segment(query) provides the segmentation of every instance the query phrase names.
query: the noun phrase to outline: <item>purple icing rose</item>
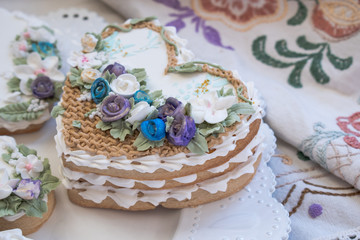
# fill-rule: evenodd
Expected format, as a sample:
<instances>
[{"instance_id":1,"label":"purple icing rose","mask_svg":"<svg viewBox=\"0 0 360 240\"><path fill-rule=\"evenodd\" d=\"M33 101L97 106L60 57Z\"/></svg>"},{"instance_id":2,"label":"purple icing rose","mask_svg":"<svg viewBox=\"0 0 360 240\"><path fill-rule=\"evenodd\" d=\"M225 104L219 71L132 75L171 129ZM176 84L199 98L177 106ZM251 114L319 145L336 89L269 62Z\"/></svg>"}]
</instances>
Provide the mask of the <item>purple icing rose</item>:
<instances>
[{"instance_id":1,"label":"purple icing rose","mask_svg":"<svg viewBox=\"0 0 360 240\"><path fill-rule=\"evenodd\" d=\"M171 143L178 146L187 146L188 144L194 136L196 132L196 128L194 120L189 116L185 116L184 114L180 113L179 113L174 116L174 119L167 135L167 138L169 141Z\"/></svg>"},{"instance_id":2,"label":"purple icing rose","mask_svg":"<svg viewBox=\"0 0 360 240\"><path fill-rule=\"evenodd\" d=\"M125 68L124 66L116 62L113 64L111 64L106 67L103 72L104 75L107 72L105 71L109 71L110 74L115 74L117 77L122 74L126 73Z\"/></svg>"},{"instance_id":3,"label":"purple icing rose","mask_svg":"<svg viewBox=\"0 0 360 240\"><path fill-rule=\"evenodd\" d=\"M39 99L43 99L45 98L52 97L54 94L54 85L52 81L51 81L49 77L42 75L43 76L39 76L33 81L31 85L31 89L33 93L34 96Z\"/></svg>"},{"instance_id":4,"label":"purple icing rose","mask_svg":"<svg viewBox=\"0 0 360 240\"><path fill-rule=\"evenodd\" d=\"M105 122L113 122L122 118L128 114L131 108L131 106L129 100L119 95L111 95L106 97L103 101L101 105L101 113L103 114L102 121Z\"/></svg>"},{"instance_id":5,"label":"purple icing rose","mask_svg":"<svg viewBox=\"0 0 360 240\"><path fill-rule=\"evenodd\" d=\"M20 181L17 187L13 192L15 194L21 198L27 200L37 199L39 196L40 195L41 181L39 180L24 179Z\"/></svg>"},{"instance_id":6,"label":"purple icing rose","mask_svg":"<svg viewBox=\"0 0 360 240\"><path fill-rule=\"evenodd\" d=\"M184 109L182 103L176 99L172 97L168 97L166 101L164 105L163 105L158 108L159 113L158 117L162 119L164 121L166 121L166 117L169 116L173 116L177 114L178 113L183 113Z\"/></svg>"}]
</instances>

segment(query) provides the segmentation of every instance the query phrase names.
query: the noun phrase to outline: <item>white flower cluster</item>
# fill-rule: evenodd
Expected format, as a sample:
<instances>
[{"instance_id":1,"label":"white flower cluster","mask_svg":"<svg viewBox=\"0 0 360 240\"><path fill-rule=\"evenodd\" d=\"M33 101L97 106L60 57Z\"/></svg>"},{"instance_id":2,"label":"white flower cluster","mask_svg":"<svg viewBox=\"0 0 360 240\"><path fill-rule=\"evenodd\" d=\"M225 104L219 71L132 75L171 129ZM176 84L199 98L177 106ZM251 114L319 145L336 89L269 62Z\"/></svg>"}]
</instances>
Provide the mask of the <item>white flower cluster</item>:
<instances>
[{"instance_id":1,"label":"white flower cluster","mask_svg":"<svg viewBox=\"0 0 360 240\"><path fill-rule=\"evenodd\" d=\"M40 111L44 109L48 108L48 106L49 104L43 100L36 99L32 99L30 104L28 108L27 109L28 112L35 112Z\"/></svg>"},{"instance_id":2,"label":"white flower cluster","mask_svg":"<svg viewBox=\"0 0 360 240\"><path fill-rule=\"evenodd\" d=\"M90 119L92 119L96 116L99 116L101 119L103 116L103 114L101 112L101 108L100 104L99 104L96 109L96 110L92 112L89 116Z\"/></svg>"},{"instance_id":3,"label":"white flower cluster","mask_svg":"<svg viewBox=\"0 0 360 240\"><path fill-rule=\"evenodd\" d=\"M81 95L77 98L77 101L90 101L92 99L91 94L90 92L85 90L86 91L83 91Z\"/></svg>"}]
</instances>

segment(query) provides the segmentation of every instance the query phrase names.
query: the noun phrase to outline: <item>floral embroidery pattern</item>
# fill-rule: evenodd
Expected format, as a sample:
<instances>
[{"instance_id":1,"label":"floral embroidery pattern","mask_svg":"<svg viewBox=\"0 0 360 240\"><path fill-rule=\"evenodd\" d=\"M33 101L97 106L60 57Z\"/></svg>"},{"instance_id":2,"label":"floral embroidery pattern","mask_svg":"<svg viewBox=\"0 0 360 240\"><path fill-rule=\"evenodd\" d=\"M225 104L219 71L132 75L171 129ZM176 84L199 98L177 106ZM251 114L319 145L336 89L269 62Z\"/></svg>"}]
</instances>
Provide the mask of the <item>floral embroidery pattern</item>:
<instances>
[{"instance_id":1,"label":"floral embroidery pattern","mask_svg":"<svg viewBox=\"0 0 360 240\"><path fill-rule=\"evenodd\" d=\"M324 84L330 82L330 76L327 75L323 69L321 62L325 54L331 64L338 70L346 70L353 64L353 57L341 58L333 54L329 44L325 42L321 43L312 43L308 41L305 36L298 37L296 41L297 45L304 50L313 51L317 50L317 52L309 52L302 53L293 51L288 49L286 40L280 40L276 42L275 47L276 52L281 56L292 59L296 57L297 61L293 62L285 62L278 60L267 54L265 49L266 41L266 36L264 35L254 39L252 46L252 52L256 59L267 65L278 68L284 68L293 67L293 69L288 77L288 83L295 88L302 88L301 77L302 71L307 63L311 61L310 72L317 83Z\"/></svg>"},{"instance_id":2,"label":"floral embroidery pattern","mask_svg":"<svg viewBox=\"0 0 360 240\"><path fill-rule=\"evenodd\" d=\"M172 26L176 28L178 32L186 26L184 19L188 18L191 19L191 23L195 23L195 31L197 34L201 30L204 37L210 44L223 48L230 50L234 50L234 48L230 46L226 46L222 44L221 38L219 32L214 28L206 24L206 21L202 18L196 15L194 11L190 8L181 6L178 0L169 1L165 0L153 0L156 2L160 3L179 12L177 13L170 13L169 16L174 17L174 20L166 24L166 26Z\"/></svg>"},{"instance_id":3,"label":"floral embroidery pattern","mask_svg":"<svg viewBox=\"0 0 360 240\"><path fill-rule=\"evenodd\" d=\"M196 13L198 15L207 20L217 20L222 22L232 28L239 31L246 31L257 25L256 24L273 22L283 18L286 14L287 10L287 2L283 0L256 1L238 0L230 0L226 1L218 0L192 0L192 7Z\"/></svg>"},{"instance_id":4,"label":"floral embroidery pattern","mask_svg":"<svg viewBox=\"0 0 360 240\"><path fill-rule=\"evenodd\" d=\"M357 149L360 149L360 112L356 112L349 117L339 117L335 120L337 120L337 124L340 128L340 129L346 133L351 134L344 137L344 141L350 146Z\"/></svg>"}]
</instances>

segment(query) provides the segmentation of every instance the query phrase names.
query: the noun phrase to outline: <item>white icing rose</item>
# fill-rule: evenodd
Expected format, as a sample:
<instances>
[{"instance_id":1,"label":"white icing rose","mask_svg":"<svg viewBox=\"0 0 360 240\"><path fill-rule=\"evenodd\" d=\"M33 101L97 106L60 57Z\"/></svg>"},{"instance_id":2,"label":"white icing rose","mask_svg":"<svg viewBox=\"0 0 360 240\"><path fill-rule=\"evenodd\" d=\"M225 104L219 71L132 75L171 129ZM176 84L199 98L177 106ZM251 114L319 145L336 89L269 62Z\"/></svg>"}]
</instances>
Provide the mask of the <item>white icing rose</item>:
<instances>
[{"instance_id":1,"label":"white icing rose","mask_svg":"<svg viewBox=\"0 0 360 240\"><path fill-rule=\"evenodd\" d=\"M200 97L194 98L190 100L191 106L191 116L194 120L197 125L205 121L211 124L218 123L226 119L228 115L226 110L234 104L238 102L236 96L231 96L219 97L215 91L213 91L203 95Z\"/></svg>"},{"instance_id":2,"label":"white icing rose","mask_svg":"<svg viewBox=\"0 0 360 240\"><path fill-rule=\"evenodd\" d=\"M0 232L0 239L3 240L30 240L32 239L23 236L22 233L21 229L16 228L18 229L13 229Z\"/></svg>"},{"instance_id":3,"label":"white icing rose","mask_svg":"<svg viewBox=\"0 0 360 240\"><path fill-rule=\"evenodd\" d=\"M12 192L13 188L9 185L9 177L7 172L6 169L2 168L4 169L0 169L0 200L3 199L7 198Z\"/></svg>"},{"instance_id":4,"label":"white icing rose","mask_svg":"<svg viewBox=\"0 0 360 240\"><path fill-rule=\"evenodd\" d=\"M139 90L140 89L140 85L135 76L131 74L126 73L121 75L111 82L110 87L112 91L124 97L126 97L128 98L133 96L135 92Z\"/></svg>"},{"instance_id":5,"label":"white icing rose","mask_svg":"<svg viewBox=\"0 0 360 240\"><path fill-rule=\"evenodd\" d=\"M85 54L81 52L72 52L71 56L68 58L67 63L73 67L78 67L84 69L91 68L102 64L102 61L98 59L98 53L96 52L87 53Z\"/></svg>"},{"instance_id":6,"label":"white icing rose","mask_svg":"<svg viewBox=\"0 0 360 240\"><path fill-rule=\"evenodd\" d=\"M125 121L127 121L132 124L134 124L135 121L141 121L145 119L148 114L149 114L156 109L154 106L150 106L146 101L139 101L130 112L130 117Z\"/></svg>"},{"instance_id":7,"label":"white icing rose","mask_svg":"<svg viewBox=\"0 0 360 240\"><path fill-rule=\"evenodd\" d=\"M56 39L54 35L48 30L42 27L38 28L29 28L26 34L29 35L30 39L34 41L40 41L44 42L55 43ZM24 35L25 37L25 34Z\"/></svg>"},{"instance_id":8,"label":"white icing rose","mask_svg":"<svg viewBox=\"0 0 360 240\"><path fill-rule=\"evenodd\" d=\"M88 68L86 69L84 69L81 73L81 78L83 82L90 83L90 84L94 82L95 80L101 76L101 72L96 69Z\"/></svg>"},{"instance_id":9,"label":"white icing rose","mask_svg":"<svg viewBox=\"0 0 360 240\"><path fill-rule=\"evenodd\" d=\"M42 60L40 56L37 52L33 52L27 56L27 65L18 65L14 67L15 76L21 79L20 86L20 91L26 95L32 95L32 91L28 88L27 83L29 79L35 79L39 73L45 75L54 81L64 81L65 76L62 72L57 69L59 60L57 56L49 56Z\"/></svg>"},{"instance_id":10,"label":"white icing rose","mask_svg":"<svg viewBox=\"0 0 360 240\"><path fill-rule=\"evenodd\" d=\"M91 34L86 34L84 35L86 36L82 37L81 42L83 48L83 52L85 53L89 53L94 51L97 44L98 40L96 37Z\"/></svg>"},{"instance_id":11,"label":"white icing rose","mask_svg":"<svg viewBox=\"0 0 360 240\"><path fill-rule=\"evenodd\" d=\"M28 54L28 46L27 41L23 40L19 40L21 41L16 41L12 43L11 47L13 56L16 58L22 58L27 56Z\"/></svg>"},{"instance_id":12,"label":"white icing rose","mask_svg":"<svg viewBox=\"0 0 360 240\"><path fill-rule=\"evenodd\" d=\"M38 177L43 170L43 164L41 160L36 156L32 154L30 154L30 155L19 158L16 162L16 172L22 175L20 176L24 179L30 178L34 178Z\"/></svg>"}]
</instances>

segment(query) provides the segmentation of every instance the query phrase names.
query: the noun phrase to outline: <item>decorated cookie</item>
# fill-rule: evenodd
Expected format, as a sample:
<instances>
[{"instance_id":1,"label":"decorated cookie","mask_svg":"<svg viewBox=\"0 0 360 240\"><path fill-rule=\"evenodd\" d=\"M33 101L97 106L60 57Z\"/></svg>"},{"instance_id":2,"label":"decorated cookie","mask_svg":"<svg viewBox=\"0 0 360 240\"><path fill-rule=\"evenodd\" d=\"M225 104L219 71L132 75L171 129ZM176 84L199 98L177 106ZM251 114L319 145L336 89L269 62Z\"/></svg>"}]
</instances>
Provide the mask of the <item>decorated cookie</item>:
<instances>
[{"instance_id":1,"label":"decorated cookie","mask_svg":"<svg viewBox=\"0 0 360 240\"><path fill-rule=\"evenodd\" d=\"M4 62L0 68L1 79L0 114L0 134L10 134L30 132L38 130L46 120L50 119L50 112L54 102L58 101L62 90L62 86L65 76L59 69L61 65L56 41L53 30L46 26L38 23L34 25L22 19L21 20L11 15L7 16L1 16L13 22L14 27L8 31L3 44L0 46L1 52L8 53L4 55Z\"/></svg>"},{"instance_id":2,"label":"decorated cookie","mask_svg":"<svg viewBox=\"0 0 360 240\"><path fill-rule=\"evenodd\" d=\"M25 235L29 234L38 230L41 226L50 216L55 205L55 199L53 190L60 184L59 179L51 174L49 162L47 158L43 159L37 155L36 150L30 149L23 145L17 145L14 138L6 136L0 136L0 227L0 231L15 228L20 228Z\"/></svg>"},{"instance_id":3,"label":"decorated cookie","mask_svg":"<svg viewBox=\"0 0 360 240\"><path fill-rule=\"evenodd\" d=\"M185 48L186 41L177 36L174 28L161 26L153 17L142 19L130 19L121 26L109 25L100 33L88 33L80 40L84 49L80 52L74 52L68 60L71 69L65 84L62 99L52 112L57 122L57 133L55 137L58 152L63 164L63 173L70 200L82 206L134 210L152 209L159 205L171 208L179 208L193 206L223 198L241 189L253 176L259 162L264 136L260 133L263 112L253 84L240 81L237 74L218 65L202 61L194 61L192 53Z\"/></svg>"}]
</instances>

